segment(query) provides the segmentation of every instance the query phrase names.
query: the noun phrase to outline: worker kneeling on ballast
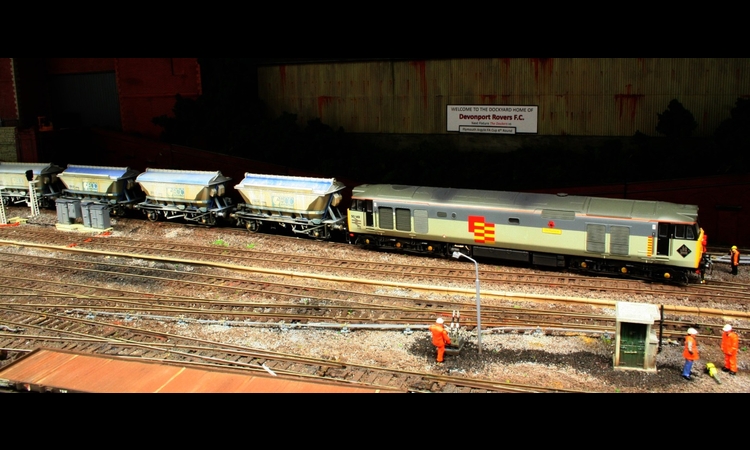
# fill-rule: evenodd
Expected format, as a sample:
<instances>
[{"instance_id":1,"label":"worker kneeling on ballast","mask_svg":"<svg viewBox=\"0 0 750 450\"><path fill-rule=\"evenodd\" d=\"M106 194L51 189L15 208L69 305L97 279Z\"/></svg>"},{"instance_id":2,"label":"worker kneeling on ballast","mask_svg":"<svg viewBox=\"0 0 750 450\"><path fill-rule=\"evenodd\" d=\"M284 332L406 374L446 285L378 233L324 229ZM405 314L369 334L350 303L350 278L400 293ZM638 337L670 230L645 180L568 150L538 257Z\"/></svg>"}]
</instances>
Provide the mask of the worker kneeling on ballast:
<instances>
[{"instance_id":1,"label":"worker kneeling on ballast","mask_svg":"<svg viewBox=\"0 0 750 450\"><path fill-rule=\"evenodd\" d=\"M451 322L449 328L444 328L444 319L441 317L437 318L435 323L430 326L429 329L432 335L432 344L437 348L437 363L444 363L444 355L458 355L463 346L464 340L460 335L459 330L459 325L460 315L459 311L453 311Z\"/></svg>"}]
</instances>

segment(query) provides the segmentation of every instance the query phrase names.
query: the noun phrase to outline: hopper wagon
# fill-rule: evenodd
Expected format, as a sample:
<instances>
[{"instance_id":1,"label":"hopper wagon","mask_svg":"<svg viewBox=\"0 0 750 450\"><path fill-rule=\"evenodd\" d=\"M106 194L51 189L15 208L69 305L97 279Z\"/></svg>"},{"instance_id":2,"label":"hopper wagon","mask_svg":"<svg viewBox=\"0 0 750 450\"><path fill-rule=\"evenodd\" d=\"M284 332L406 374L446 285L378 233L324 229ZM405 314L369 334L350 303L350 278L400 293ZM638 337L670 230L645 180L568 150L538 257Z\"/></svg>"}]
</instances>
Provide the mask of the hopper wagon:
<instances>
[{"instance_id":1,"label":"hopper wagon","mask_svg":"<svg viewBox=\"0 0 750 450\"><path fill-rule=\"evenodd\" d=\"M106 205L112 214L118 216L124 216L126 211L144 200L145 196L140 186L136 183L136 179L140 172L126 167L102 167L79 165L70 165L58 176L67 187L63 191L63 197L78 199Z\"/></svg>"},{"instance_id":2,"label":"hopper wagon","mask_svg":"<svg viewBox=\"0 0 750 450\"><path fill-rule=\"evenodd\" d=\"M145 200L134 207L141 210L150 221L156 221L162 218L170 220L180 218L189 221L211 226L216 224L218 219L227 219L234 208L232 200L228 195L227 187L232 178L224 176L218 171L198 171L161 169L147 168L145 172L137 176L136 181L145 195Z\"/></svg>"},{"instance_id":3,"label":"hopper wagon","mask_svg":"<svg viewBox=\"0 0 750 450\"><path fill-rule=\"evenodd\" d=\"M257 231L265 225L274 225L290 229L293 233L306 235L319 239L330 239L332 230L345 230L345 216L336 208L343 198L341 192L346 186L332 178L317 178L246 173L244 179L234 187L241 195L245 203L240 203L232 215L237 221L237 226L243 226L250 231Z\"/></svg>"},{"instance_id":4,"label":"hopper wagon","mask_svg":"<svg viewBox=\"0 0 750 450\"><path fill-rule=\"evenodd\" d=\"M51 163L28 163L0 162L0 187L2 187L2 200L4 205L10 205L22 203L26 203L30 200L29 193L29 178L36 182L36 193L40 207L49 208L55 204L55 199L61 195L64 186L58 176L64 169Z\"/></svg>"}]
</instances>

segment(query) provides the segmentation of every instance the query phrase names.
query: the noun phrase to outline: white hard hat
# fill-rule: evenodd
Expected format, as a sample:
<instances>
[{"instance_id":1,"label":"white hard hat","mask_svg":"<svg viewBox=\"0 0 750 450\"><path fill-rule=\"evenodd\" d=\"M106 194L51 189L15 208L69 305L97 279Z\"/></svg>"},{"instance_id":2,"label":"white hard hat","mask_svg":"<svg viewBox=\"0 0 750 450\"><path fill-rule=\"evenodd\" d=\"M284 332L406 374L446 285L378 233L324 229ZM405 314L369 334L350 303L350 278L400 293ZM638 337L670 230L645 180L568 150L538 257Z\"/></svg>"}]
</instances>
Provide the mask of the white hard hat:
<instances>
[{"instance_id":1,"label":"white hard hat","mask_svg":"<svg viewBox=\"0 0 750 450\"><path fill-rule=\"evenodd\" d=\"M732 326L728 324L727 324L723 327L723 331L726 332L728 332L732 330Z\"/></svg>"},{"instance_id":2,"label":"white hard hat","mask_svg":"<svg viewBox=\"0 0 750 450\"><path fill-rule=\"evenodd\" d=\"M444 322L443 318L439 317L438 319L437 317L436 323L441 324L445 323Z\"/></svg>"},{"instance_id":3,"label":"white hard hat","mask_svg":"<svg viewBox=\"0 0 750 450\"><path fill-rule=\"evenodd\" d=\"M696 335L698 334L697 330L693 328L689 328L687 331L688 334L692 335Z\"/></svg>"}]
</instances>

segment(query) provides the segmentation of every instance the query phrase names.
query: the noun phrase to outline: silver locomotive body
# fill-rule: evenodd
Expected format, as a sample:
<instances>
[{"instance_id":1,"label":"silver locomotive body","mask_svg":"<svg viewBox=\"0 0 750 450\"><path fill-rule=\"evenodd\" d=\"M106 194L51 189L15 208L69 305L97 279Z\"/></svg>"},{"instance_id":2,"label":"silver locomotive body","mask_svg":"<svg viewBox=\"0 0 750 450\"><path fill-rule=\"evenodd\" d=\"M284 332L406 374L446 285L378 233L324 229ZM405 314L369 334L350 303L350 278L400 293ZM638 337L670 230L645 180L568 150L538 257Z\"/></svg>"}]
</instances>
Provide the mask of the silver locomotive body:
<instances>
[{"instance_id":1,"label":"silver locomotive body","mask_svg":"<svg viewBox=\"0 0 750 450\"><path fill-rule=\"evenodd\" d=\"M545 194L391 185L362 185L354 188L348 220L349 240L367 246L451 256L456 251L471 256L528 263L539 266L562 267L588 272L687 283L689 274L703 268L703 231L698 224L698 206L663 202Z\"/></svg>"}]
</instances>

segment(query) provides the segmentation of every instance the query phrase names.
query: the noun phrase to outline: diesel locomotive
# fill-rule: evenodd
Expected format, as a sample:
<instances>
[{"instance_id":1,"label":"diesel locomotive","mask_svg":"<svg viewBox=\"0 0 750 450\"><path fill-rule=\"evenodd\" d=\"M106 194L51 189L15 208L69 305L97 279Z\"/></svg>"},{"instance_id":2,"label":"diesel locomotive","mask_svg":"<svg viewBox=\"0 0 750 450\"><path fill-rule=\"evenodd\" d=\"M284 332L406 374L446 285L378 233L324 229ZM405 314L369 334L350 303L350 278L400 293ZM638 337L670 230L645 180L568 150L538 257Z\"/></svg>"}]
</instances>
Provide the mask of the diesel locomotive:
<instances>
[{"instance_id":1,"label":"diesel locomotive","mask_svg":"<svg viewBox=\"0 0 750 450\"><path fill-rule=\"evenodd\" d=\"M532 193L526 193L381 184L354 186L352 193L352 202L347 215L349 241L370 248L379 248L447 256L457 252L480 258L528 263L535 266L562 268L594 273L687 284L692 273L701 273L706 267L704 232L698 224L698 206L663 202Z\"/></svg>"}]
</instances>

